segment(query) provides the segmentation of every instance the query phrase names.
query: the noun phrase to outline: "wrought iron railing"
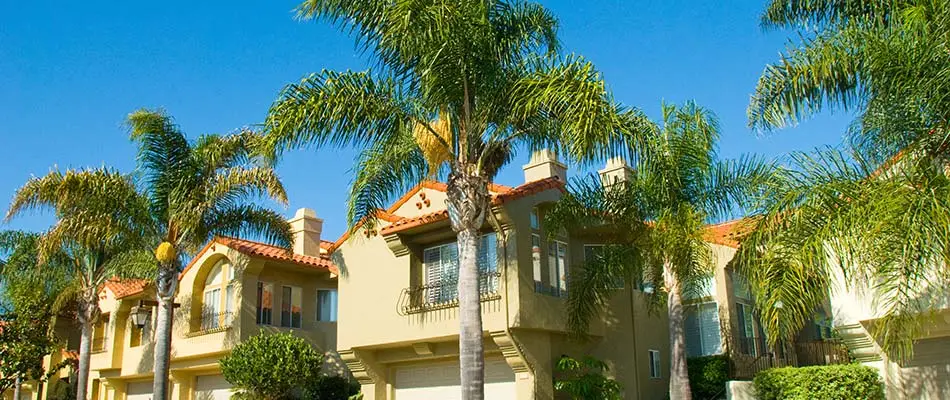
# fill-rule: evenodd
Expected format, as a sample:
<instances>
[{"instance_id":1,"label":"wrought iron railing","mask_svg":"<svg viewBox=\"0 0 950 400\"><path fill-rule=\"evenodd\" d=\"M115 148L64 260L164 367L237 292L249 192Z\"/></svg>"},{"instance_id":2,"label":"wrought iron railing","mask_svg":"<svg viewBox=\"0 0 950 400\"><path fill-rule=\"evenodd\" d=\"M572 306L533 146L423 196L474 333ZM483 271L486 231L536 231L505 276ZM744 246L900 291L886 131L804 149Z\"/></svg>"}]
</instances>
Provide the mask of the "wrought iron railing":
<instances>
[{"instance_id":1,"label":"wrought iron railing","mask_svg":"<svg viewBox=\"0 0 950 400\"><path fill-rule=\"evenodd\" d=\"M405 315L441 309L458 307L458 280L453 278L406 288L401 291L397 305L397 312L401 315ZM496 272L479 273L479 290L482 302L500 298L499 289L500 274Z\"/></svg>"},{"instance_id":2,"label":"wrought iron railing","mask_svg":"<svg viewBox=\"0 0 950 400\"><path fill-rule=\"evenodd\" d=\"M847 364L851 362L851 356L846 346L840 340L824 340L818 341L796 343L795 348L798 367L799 366L830 365L841 364Z\"/></svg>"},{"instance_id":3,"label":"wrought iron railing","mask_svg":"<svg viewBox=\"0 0 950 400\"><path fill-rule=\"evenodd\" d=\"M232 324L233 313L226 311L227 312L203 311L200 317L199 331L207 331L228 327Z\"/></svg>"}]
</instances>

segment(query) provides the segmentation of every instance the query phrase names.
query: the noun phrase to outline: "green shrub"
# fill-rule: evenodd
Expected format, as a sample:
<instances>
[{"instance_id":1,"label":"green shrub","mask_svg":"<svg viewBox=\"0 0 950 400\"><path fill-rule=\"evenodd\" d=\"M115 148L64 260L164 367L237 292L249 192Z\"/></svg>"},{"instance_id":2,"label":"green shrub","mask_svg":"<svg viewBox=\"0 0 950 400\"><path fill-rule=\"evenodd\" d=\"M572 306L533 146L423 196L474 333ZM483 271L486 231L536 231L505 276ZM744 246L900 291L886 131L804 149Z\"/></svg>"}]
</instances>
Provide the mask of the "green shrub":
<instances>
[{"instance_id":1,"label":"green shrub","mask_svg":"<svg viewBox=\"0 0 950 400\"><path fill-rule=\"evenodd\" d=\"M604 375L608 370L607 364L592 357L586 357L582 360L577 360L563 355L556 364L557 374L554 385L556 392L573 400L620 400L622 395L622 384Z\"/></svg>"},{"instance_id":2,"label":"green shrub","mask_svg":"<svg viewBox=\"0 0 950 400\"><path fill-rule=\"evenodd\" d=\"M693 396L697 399L701 399L724 398L726 383L729 379L730 360L727 355L714 355L708 356L689 358L687 361L687 366L689 378L689 382Z\"/></svg>"},{"instance_id":3,"label":"green shrub","mask_svg":"<svg viewBox=\"0 0 950 400\"><path fill-rule=\"evenodd\" d=\"M308 386L305 392L305 398L311 400L347 400L360 393L360 384L354 380L345 377L333 375L335 376L324 376L314 380L310 386Z\"/></svg>"},{"instance_id":4,"label":"green shrub","mask_svg":"<svg viewBox=\"0 0 950 400\"><path fill-rule=\"evenodd\" d=\"M883 383L877 371L872 368L856 364L849 365L820 366L796 368L792 367L771 369L758 373L753 380L758 399L763 400L804 400L809 399L846 400L858 399L881 400L885 399Z\"/></svg>"},{"instance_id":5,"label":"green shrub","mask_svg":"<svg viewBox=\"0 0 950 400\"><path fill-rule=\"evenodd\" d=\"M283 334L261 334L235 346L230 354L219 362L223 375L238 391L238 397L255 400L276 400L289 399L299 395L302 390L318 379L323 357L306 341L289 333Z\"/></svg>"}]
</instances>

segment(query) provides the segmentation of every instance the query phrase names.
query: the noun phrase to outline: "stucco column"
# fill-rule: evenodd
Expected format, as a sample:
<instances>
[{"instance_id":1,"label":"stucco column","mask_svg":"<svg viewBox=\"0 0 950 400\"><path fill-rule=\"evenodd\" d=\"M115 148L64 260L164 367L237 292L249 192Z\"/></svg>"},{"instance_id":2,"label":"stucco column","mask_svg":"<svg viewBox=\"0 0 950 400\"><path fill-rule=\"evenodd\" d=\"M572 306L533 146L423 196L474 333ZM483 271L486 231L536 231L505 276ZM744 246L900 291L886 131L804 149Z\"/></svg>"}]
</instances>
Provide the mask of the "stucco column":
<instances>
[{"instance_id":1,"label":"stucco column","mask_svg":"<svg viewBox=\"0 0 950 400\"><path fill-rule=\"evenodd\" d=\"M386 367L376 362L371 352L352 349L339 351L340 358L347 366L350 370L353 376L360 384L364 400L388 400L390 389Z\"/></svg>"},{"instance_id":2,"label":"stucco column","mask_svg":"<svg viewBox=\"0 0 950 400\"><path fill-rule=\"evenodd\" d=\"M181 400L191 400L193 397L192 383L194 380L193 374L188 374L178 371L170 371L170 383L171 387L170 394L170 399Z\"/></svg>"}]
</instances>

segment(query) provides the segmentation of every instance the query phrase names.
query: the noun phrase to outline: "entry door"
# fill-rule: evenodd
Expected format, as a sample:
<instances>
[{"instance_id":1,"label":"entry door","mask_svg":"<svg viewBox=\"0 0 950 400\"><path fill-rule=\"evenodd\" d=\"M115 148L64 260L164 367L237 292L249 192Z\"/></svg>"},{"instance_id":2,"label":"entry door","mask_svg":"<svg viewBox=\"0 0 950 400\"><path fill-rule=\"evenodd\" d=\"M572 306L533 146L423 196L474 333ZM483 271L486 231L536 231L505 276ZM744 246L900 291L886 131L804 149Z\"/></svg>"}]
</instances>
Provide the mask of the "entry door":
<instances>
[{"instance_id":1,"label":"entry door","mask_svg":"<svg viewBox=\"0 0 950 400\"><path fill-rule=\"evenodd\" d=\"M443 399L448 400L461 399L460 376L459 363L455 361L415 365L397 368L395 372L394 388L396 400L420 400ZM509 366L502 360L486 360L485 369L485 398L495 400L516 400L515 377Z\"/></svg>"}]
</instances>

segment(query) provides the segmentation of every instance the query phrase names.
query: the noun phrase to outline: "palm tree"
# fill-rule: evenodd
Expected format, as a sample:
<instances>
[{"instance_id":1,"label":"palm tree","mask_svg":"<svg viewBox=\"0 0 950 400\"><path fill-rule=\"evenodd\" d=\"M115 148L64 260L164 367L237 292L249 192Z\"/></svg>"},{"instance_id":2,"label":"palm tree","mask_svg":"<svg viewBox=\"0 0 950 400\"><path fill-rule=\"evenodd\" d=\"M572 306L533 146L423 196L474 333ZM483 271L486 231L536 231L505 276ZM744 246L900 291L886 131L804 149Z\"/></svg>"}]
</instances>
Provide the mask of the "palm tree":
<instances>
[{"instance_id":1,"label":"palm tree","mask_svg":"<svg viewBox=\"0 0 950 400\"><path fill-rule=\"evenodd\" d=\"M142 277L148 273L148 265L128 262L142 256L137 250L148 232L141 229L146 226L133 215L127 214L127 210L144 205L143 197L138 194L130 178L111 170L103 168L92 170L69 170L65 172L54 171L41 178L33 178L17 191L6 217L7 220L25 211L40 208L53 208L58 219L55 225L41 237L36 237L37 262L49 272L65 275L65 286L56 292L53 310L59 310L70 304L77 305L76 315L81 328L81 334L77 380L77 399L86 399L93 326L99 317L98 292L102 284L112 277Z\"/></svg>"},{"instance_id":2,"label":"palm tree","mask_svg":"<svg viewBox=\"0 0 950 400\"><path fill-rule=\"evenodd\" d=\"M717 154L719 126L713 113L690 102L682 106L662 105L663 123L659 133L637 153L634 167L626 177L614 179L595 177L573 182L569 191L544 217L548 232L568 231L572 236L589 237L606 244L601 252L581 266L573 275L568 302L568 325L575 334L585 337L590 323L608 303L619 281L642 288L649 287L666 294L671 350L670 399L691 399L686 362L683 297L702 289L703 282L712 275L714 266L706 232L707 222L728 216L747 203L773 172L771 164L749 157L733 160L719 160ZM664 304L662 296L651 295L645 297L653 309Z\"/></svg>"},{"instance_id":3,"label":"palm tree","mask_svg":"<svg viewBox=\"0 0 950 400\"><path fill-rule=\"evenodd\" d=\"M144 213L154 252L148 262L157 266L156 290L159 303L156 322L153 397L158 400L167 400L174 299L183 258L194 253L216 235L241 236L250 235L289 249L293 240L289 225L279 213L251 203L257 198L266 197L287 204L286 193L275 171L269 165L255 164L251 155L260 137L248 130L232 135L204 135L192 144L164 112L143 109L129 114L128 119L132 140L138 145L138 172L142 178L144 202L129 213L137 215Z\"/></svg>"},{"instance_id":4,"label":"palm tree","mask_svg":"<svg viewBox=\"0 0 950 400\"><path fill-rule=\"evenodd\" d=\"M482 227L489 213L488 185L500 168L509 162L518 148L551 148L574 160L587 161L623 150L643 119L639 112L616 105L597 70L583 58L558 56L557 19L539 4L521 0L396 2L308 0L298 7L299 16L306 19L325 19L356 35L362 49L370 53L378 69L362 72L321 71L286 87L272 106L266 121L269 148L274 152L307 145L349 145L361 149L348 205L348 221L351 227L365 218L372 223L376 209L427 177L447 177L448 210L459 248L460 359L463 399L483 399L483 344L476 261L477 230Z\"/></svg>"},{"instance_id":5,"label":"palm tree","mask_svg":"<svg viewBox=\"0 0 950 400\"><path fill-rule=\"evenodd\" d=\"M950 27L950 6L944 1L810 1L772 0L763 16L763 25L774 28L795 27L806 33L802 42L788 51L777 64L766 66L749 106L750 125L766 131L787 126L822 110L841 108L858 114L849 134L851 153L832 150L793 155L792 168L773 184L757 210L762 216L741 250L745 273L758 300L785 305L779 314L773 307L760 307L770 340L786 339L801 329L829 289L828 275L841 273L849 284L871 282L885 314L871 329L887 351L899 358L911 355L911 342L921 332L926 298L940 293L923 293L948 286L945 257L950 248L945 239L950 225L944 217L948 211L947 148L950 132L950 60L946 57ZM921 285L921 276L943 284Z\"/></svg>"}]
</instances>

